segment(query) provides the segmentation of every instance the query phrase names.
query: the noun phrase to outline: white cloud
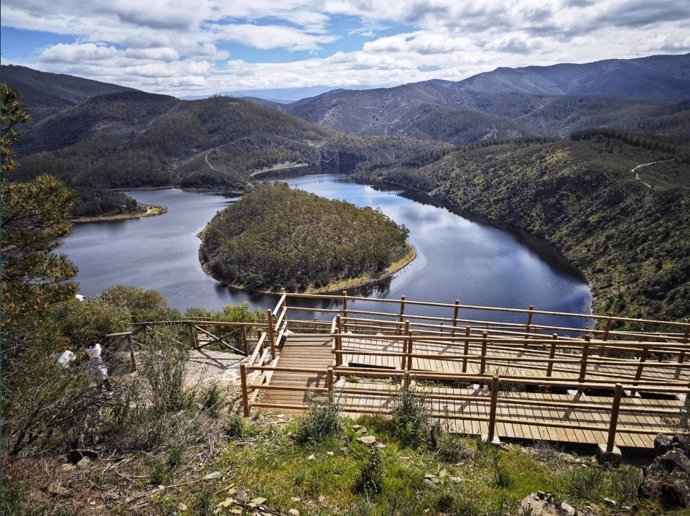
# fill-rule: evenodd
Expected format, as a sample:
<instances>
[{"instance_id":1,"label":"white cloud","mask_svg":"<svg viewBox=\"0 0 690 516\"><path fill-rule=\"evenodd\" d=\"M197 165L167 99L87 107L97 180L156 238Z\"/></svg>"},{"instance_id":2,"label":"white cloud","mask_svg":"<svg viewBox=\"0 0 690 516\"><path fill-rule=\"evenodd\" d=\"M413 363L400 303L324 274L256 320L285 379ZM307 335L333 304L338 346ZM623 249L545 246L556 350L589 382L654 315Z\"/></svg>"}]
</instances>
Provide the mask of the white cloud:
<instances>
[{"instance_id":1,"label":"white cloud","mask_svg":"<svg viewBox=\"0 0 690 516\"><path fill-rule=\"evenodd\" d=\"M33 58L25 58L21 64L59 73L70 73L152 91L179 95L215 93L219 91L283 87L389 85L439 78L456 80L501 66L549 65L559 62L584 62L613 57L626 58L662 52L681 52L690 50L690 4L673 0L516 0L504 4L493 0L232 0L110 0L106 2L84 2L80 0L3 0L2 26L50 32L74 37L74 42L35 49ZM355 50L334 51L330 55L284 62L285 58L273 59L272 50L319 52L326 45L336 45L350 33L374 38ZM254 62L233 49L233 55L222 49L228 41L257 49L250 56L265 55L264 62ZM338 27L340 14L360 18L360 28ZM375 33L404 23L407 31L375 39Z\"/></svg>"}]
</instances>

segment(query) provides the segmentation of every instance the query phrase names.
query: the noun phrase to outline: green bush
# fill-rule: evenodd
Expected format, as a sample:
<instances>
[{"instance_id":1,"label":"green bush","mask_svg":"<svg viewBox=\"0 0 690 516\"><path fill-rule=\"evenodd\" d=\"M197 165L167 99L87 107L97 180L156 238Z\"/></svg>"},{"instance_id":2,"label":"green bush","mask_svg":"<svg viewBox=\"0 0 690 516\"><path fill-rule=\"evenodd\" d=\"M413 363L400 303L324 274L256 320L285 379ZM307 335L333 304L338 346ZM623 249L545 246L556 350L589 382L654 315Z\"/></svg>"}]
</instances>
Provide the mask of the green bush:
<instances>
[{"instance_id":1,"label":"green bush","mask_svg":"<svg viewBox=\"0 0 690 516\"><path fill-rule=\"evenodd\" d=\"M309 442L320 442L327 438L337 436L342 430L342 422L339 413L339 406L332 393L322 400L317 400L311 399L309 403L309 407L306 415L300 419L297 431L297 441L302 444Z\"/></svg>"},{"instance_id":2,"label":"green bush","mask_svg":"<svg viewBox=\"0 0 690 516\"><path fill-rule=\"evenodd\" d=\"M587 468L579 468L572 471L568 478L568 487L570 492L574 495L582 499L592 499L596 496L594 494L601 485L603 477L603 468L596 466Z\"/></svg>"},{"instance_id":3,"label":"green bush","mask_svg":"<svg viewBox=\"0 0 690 516\"><path fill-rule=\"evenodd\" d=\"M399 393L393 404L392 414L393 434L403 446L415 447L425 441L428 424L428 416L423 399L415 395L410 389L402 388Z\"/></svg>"},{"instance_id":4,"label":"green bush","mask_svg":"<svg viewBox=\"0 0 690 516\"><path fill-rule=\"evenodd\" d=\"M362 464L359 477L355 485L355 490L369 496L375 495L381 493L383 489L383 484L385 472L380 450L375 445L369 448L366 458Z\"/></svg>"},{"instance_id":5,"label":"green bush","mask_svg":"<svg viewBox=\"0 0 690 516\"><path fill-rule=\"evenodd\" d=\"M201 403L204 410L208 411L211 416L215 418L219 416L220 410L225 400L225 394L221 387L216 383L212 383L203 389L201 396Z\"/></svg>"},{"instance_id":6,"label":"green bush","mask_svg":"<svg viewBox=\"0 0 690 516\"><path fill-rule=\"evenodd\" d=\"M245 436L248 431L246 422L242 415L238 412L233 412L226 421L225 426L225 432L228 437L233 438L240 438Z\"/></svg>"}]
</instances>

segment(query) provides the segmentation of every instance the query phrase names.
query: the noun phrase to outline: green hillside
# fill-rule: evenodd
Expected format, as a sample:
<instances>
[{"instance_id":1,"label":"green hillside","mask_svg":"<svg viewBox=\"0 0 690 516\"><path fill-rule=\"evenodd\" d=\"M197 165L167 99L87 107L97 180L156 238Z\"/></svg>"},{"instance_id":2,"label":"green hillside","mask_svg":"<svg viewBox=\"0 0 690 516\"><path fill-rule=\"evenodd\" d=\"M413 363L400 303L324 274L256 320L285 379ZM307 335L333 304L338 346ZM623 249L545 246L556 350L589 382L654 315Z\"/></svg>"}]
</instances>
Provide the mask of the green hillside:
<instances>
[{"instance_id":1,"label":"green hillside","mask_svg":"<svg viewBox=\"0 0 690 516\"><path fill-rule=\"evenodd\" d=\"M612 311L632 316L680 319L690 316L690 167L687 161L687 150L672 143L606 131L590 131L579 135L580 139L542 143L507 143L459 150L421 168L394 166L374 168L361 167L355 176L361 180L388 182L424 190L456 211L484 216L499 224L525 229L559 248L574 265L584 272L593 289L596 312ZM639 169L640 180L630 171L638 165L662 160L671 160Z\"/></svg>"}]
</instances>

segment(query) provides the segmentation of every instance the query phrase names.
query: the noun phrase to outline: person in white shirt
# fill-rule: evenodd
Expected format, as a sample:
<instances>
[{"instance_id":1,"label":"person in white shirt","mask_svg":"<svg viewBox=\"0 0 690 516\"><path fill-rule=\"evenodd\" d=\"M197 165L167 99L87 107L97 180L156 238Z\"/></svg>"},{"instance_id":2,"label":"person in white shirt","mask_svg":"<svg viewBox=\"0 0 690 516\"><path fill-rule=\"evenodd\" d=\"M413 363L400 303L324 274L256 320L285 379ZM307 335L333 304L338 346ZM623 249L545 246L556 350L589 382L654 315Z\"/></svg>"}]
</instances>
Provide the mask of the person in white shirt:
<instances>
[{"instance_id":1,"label":"person in white shirt","mask_svg":"<svg viewBox=\"0 0 690 516\"><path fill-rule=\"evenodd\" d=\"M96 333L91 338L88 344L82 349L89 361L89 368L98 380L100 386L105 388L110 393L112 390L107 373L107 368L103 362L101 357L102 349L99 341L100 335Z\"/></svg>"}]
</instances>

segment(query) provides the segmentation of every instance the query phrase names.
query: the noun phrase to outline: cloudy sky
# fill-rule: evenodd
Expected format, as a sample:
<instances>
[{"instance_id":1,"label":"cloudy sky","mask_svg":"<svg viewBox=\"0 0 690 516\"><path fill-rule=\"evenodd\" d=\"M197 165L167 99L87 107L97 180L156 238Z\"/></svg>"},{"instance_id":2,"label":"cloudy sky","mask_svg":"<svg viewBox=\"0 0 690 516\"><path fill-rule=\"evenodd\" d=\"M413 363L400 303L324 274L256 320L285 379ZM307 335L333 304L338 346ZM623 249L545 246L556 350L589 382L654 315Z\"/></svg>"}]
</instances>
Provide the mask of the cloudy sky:
<instances>
[{"instance_id":1,"label":"cloudy sky","mask_svg":"<svg viewBox=\"0 0 690 516\"><path fill-rule=\"evenodd\" d=\"M610 58L631 58L662 53L686 53L690 51L690 2L679 0L234 0L110 0L106 2L83 0L2 0L2 64L19 64L50 72L65 73L177 96L285 88L390 86L436 78L457 80L502 66L546 65L561 62L586 62Z\"/></svg>"}]
</instances>

